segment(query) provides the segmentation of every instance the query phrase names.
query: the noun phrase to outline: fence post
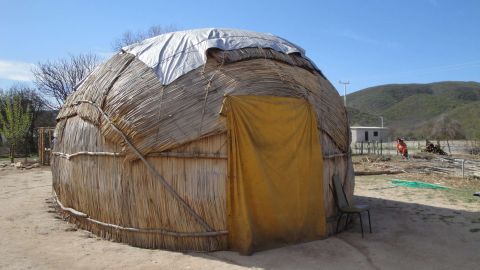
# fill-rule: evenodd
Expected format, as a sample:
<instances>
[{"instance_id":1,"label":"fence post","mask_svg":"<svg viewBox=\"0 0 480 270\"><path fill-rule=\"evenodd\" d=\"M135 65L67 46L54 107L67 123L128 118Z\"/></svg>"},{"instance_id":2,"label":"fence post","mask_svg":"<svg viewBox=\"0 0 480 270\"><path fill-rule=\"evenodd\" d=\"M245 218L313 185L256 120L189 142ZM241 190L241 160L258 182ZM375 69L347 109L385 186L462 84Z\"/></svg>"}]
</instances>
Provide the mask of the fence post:
<instances>
[{"instance_id":1,"label":"fence post","mask_svg":"<svg viewBox=\"0 0 480 270\"><path fill-rule=\"evenodd\" d=\"M361 155L363 155L363 140L361 143Z\"/></svg>"},{"instance_id":2,"label":"fence post","mask_svg":"<svg viewBox=\"0 0 480 270\"><path fill-rule=\"evenodd\" d=\"M464 167L465 163L465 159L462 159L462 178L464 178L464 169L465 165Z\"/></svg>"}]
</instances>

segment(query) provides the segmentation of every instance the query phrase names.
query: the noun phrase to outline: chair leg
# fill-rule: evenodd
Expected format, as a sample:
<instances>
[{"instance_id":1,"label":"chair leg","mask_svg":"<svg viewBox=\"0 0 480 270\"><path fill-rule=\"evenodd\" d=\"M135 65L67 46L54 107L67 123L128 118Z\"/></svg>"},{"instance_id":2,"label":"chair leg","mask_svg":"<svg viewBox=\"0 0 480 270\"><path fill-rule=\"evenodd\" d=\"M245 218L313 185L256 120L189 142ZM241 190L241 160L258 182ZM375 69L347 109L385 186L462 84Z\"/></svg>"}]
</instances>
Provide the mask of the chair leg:
<instances>
[{"instance_id":1,"label":"chair leg","mask_svg":"<svg viewBox=\"0 0 480 270\"><path fill-rule=\"evenodd\" d=\"M343 217L343 213L340 213L340 215L338 219L337 220L336 232L338 235L338 230L341 219Z\"/></svg>"},{"instance_id":2,"label":"chair leg","mask_svg":"<svg viewBox=\"0 0 480 270\"><path fill-rule=\"evenodd\" d=\"M346 230L348 225L348 223L350 219L350 215L348 212L347 215L345 223L344 230Z\"/></svg>"},{"instance_id":3,"label":"chair leg","mask_svg":"<svg viewBox=\"0 0 480 270\"><path fill-rule=\"evenodd\" d=\"M368 216L369 225L370 233L372 233L371 223L370 214L369 210L367 210Z\"/></svg>"},{"instance_id":4,"label":"chair leg","mask_svg":"<svg viewBox=\"0 0 480 270\"><path fill-rule=\"evenodd\" d=\"M364 238L363 224L362 219L361 213L358 213L360 221L361 230L362 234L362 238Z\"/></svg>"}]
</instances>

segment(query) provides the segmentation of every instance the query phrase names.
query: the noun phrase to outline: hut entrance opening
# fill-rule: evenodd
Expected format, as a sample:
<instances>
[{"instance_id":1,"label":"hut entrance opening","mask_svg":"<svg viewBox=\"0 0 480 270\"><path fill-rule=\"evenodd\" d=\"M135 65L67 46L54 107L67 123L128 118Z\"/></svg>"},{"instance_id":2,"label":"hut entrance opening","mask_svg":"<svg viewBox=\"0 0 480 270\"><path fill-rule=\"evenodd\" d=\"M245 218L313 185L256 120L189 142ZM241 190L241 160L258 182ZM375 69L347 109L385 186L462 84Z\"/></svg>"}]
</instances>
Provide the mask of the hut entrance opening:
<instances>
[{"instance_id":1,"label":"hut entrance opening","mask_svg":"<svg viewBox=\"0 0 480 270\"><path fill-rule=\"evenodd\" d=\"M326 228L323 192L323 162L315 112L308 102L302 99L270 96L229 96L224 103L224 114L226 114L229 137L229 182L227 202L228 208L229 246L233 249L245 254L249 254L254 251L299 242L322 238L326 236Z\"/></svg>"}]
</instances>

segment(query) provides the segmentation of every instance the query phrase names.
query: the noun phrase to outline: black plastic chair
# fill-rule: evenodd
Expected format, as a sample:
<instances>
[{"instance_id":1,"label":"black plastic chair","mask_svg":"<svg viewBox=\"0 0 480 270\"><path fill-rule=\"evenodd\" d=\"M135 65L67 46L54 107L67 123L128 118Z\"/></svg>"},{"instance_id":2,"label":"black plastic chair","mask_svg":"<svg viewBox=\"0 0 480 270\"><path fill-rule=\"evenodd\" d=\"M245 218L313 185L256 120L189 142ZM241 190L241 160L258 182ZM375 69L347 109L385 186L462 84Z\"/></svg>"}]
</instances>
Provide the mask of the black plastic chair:
<instances>
[{"instance_id":1,"label":"black plastic chair","mask_svg":"<svg viewBox=\"0 0 480 270\"><path fill-rule=\"evenodd\" d=\"M351 205L348 201L339 177L338 174L333 174L333 183L335 196L335 200L337 205L338 210L340 214L337 221L336 232L338 234L338 228L342 217L345 213L347 215L344 229L344 231L348 223L349 219L352 214L358 214L360 221L361 228L362 234L362 239L364 236L364 232L363 228L362 215L363 212L367 212L368 216L369 225L370 233L372 233L371 222L370 218L369 205Z\"/></svg>"}]
</instances>

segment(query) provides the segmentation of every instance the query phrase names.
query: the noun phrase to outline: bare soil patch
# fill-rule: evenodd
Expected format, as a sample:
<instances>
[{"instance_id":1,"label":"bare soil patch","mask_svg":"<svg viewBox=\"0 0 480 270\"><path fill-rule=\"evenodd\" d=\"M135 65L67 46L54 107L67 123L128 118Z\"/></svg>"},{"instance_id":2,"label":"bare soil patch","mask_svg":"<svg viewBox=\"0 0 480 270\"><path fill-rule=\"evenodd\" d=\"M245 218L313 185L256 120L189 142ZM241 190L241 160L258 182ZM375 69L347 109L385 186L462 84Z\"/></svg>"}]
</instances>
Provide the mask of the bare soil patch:
<instances>
[{"instance_id":1,"label":"bare soil patch","mask_svg":"<svg viewBox=\"0 0 480 270\"><path fill-rule=\"evenodd\" d=\"M468 190L476 188L476 183L454 185L454 180L448 178L422 177L424 181L441 182L455 188L444 190L430 190L392 187L390 180L392 176L366 176L356 177L356 202L371 204L373 233L361 238L358 221L350 225L348 230L325 240L306 243L255 253L251 256L241 256L235 252L185 253L135 248L124 244L107 241L64 221L55 211L51 199L51 174L48 168L35 168L28 170L20 170L6 166L0 173L0 258L1 269L152 269L241 269L246 268L269 269L466 269L475 269L478 265L480 245L480 198L467 195ZM410 179L418 176L409 172L393 177Z\"/></svg>"}]
</instances>

